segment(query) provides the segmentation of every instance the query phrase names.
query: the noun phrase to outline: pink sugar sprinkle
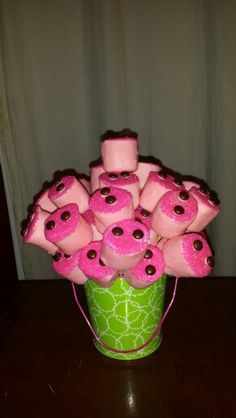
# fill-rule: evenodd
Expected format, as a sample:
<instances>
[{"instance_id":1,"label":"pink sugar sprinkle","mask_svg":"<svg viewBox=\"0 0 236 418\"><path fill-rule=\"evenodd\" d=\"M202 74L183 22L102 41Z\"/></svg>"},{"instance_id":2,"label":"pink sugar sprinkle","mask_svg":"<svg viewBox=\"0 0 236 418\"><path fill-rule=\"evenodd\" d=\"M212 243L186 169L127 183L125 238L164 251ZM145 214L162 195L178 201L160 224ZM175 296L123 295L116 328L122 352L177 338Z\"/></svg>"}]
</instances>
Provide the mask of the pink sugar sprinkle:
<instances>
[{"instance_id":1,"label":"pink sugar sprinkle","mask_svg":"<svg viewBox=\"0 0 236 418\"><path fill-rule=\"evenodd\" d=\"M73 176L66 176L61 179L60 183L52 185L49 190L48 195L49 199L55 200L59 195L60 196L64 195L73 185L76 180L77 179ZM57 187L62 183L64 184L64 188L60 191L57 190Z\"/></svg>"},{"instance_id":2,"label":"pink sugar sprinkle","mask_svg":"<svg viewBox=\"0 0 236 418\"><path fill-rule=\"evenodd\" d=\"M183 255L186 261L193 271L197 277L203 277L208 275L211 271L211 267L207 263L207 257L212 255L211 250L207 242L200 234L194 233L191 233L183 235L182 246L183 251ZM193 248L193 243L195 240L199 240L203 243L203 248L199 251Z\"/></svg>"},{"instance_id":3,"label":"pink sugar sprinkle","mask_svg":"<svg viewBox=\"0 0 236 418\"><path fill-rule=\"evenodd\" d=\"M53 242L57 242L68 236L74 232L76 228L80 223L78 206L73 203L64 206L58 209L50 215L47 219L45 223L45 236L48 240ZM61 218L62 213L67 211L70 212L70 219L63 221ZM49 231L46 227L46 224L50 221L55 221L55 227Z\"/></svg>"},{"instance_id":4,"label":"pink sugar sprinkle","mask_svg":"<svg viewBox=\"0 0 236 418\"><path fill-rule=\"evenodd\" d=\"M134 174L133 173L129 173L129 176L125 177L124 177L117 173L118 177L113 179L109 177L109 173L102 173L99 177L100 182L103 182L105 186L112 187L120 187L136 183L140 182L139 181L138 177Z\"/></svg>"},{"instance_id":5,"label":"pink sugar sprinkle","mask_svg":"<svg viewBox=\"0 0 236 418\"><path fill-rule=\"evenodd\" d=\"M201 201L201 203L202 203L213 210L218 211L219 211L220 205L216 205L211 202L209 198L209 194L205 194L201 193L201 192L197 187L193 186L190 190L190 194L196 199Z\"/></svg>"},{"instance_id":6,"label":"pink sugar sprinkle","mask_svg":"<svg viewBox=\"0 0 236 418\"><path fill-rule=\"evenodd\" d=\"M138 280L143 281L147 283L151 283L155 281L163 275L165 267L164 259L162 251L156 247L152 245L149 245L146 250L150 249L153 255L150 259L148 259L144 257L143 258L139 264L132 269L131 270L132 273ZM145 270L145 268L149 265L153 265L156 269L156 273L153 275L148 275Z\"/></svg>"},{"instance_id":7,"label":"pink sugar sprinkle","mask_svg":"<svg viewBox=\"0 0 236 418\"><path fill-rule=\"evenodd\" d=\"M130 255L138 253L146 247L148 243L150 233L146 227L142 223L132 220L123 220L113 224L108 227L105 231L103 235L103 240L105 245L107 246L115 252L121 255ZM119 227L123 229L123 234L119 236L115 236L112 232L113 227ZM132 234L137 229L142 231L144 235L141 239L135 239Z\"/></svg>"},{"instance_id":8,"label":"pink sugar sprinkle","mask_svg":"<svg viewBox=\"0 0 236 418\"><path fill-rule=\"evenodd\" d=\"M182 200L179 196L180 191L173 190L164 194L161 198L158 204L159 207L165 215L172 219L176 222L184 222L190 220L194 220L197 214L198 208L196 200L190 194L188 200ZM175 206L181 206L185 209L183 214L177 214L173 211Z\"/></svg>"},{"instance_id":9,"label":"pink sugar sprinkle","mask_svg":"<svg viewBox=\"0 0 236 418\"><path fill-rule=\"evenodd\" d=\"M99 212L104 213L108 213L106 214L117 212L124 208L128 206L132 203L132 197L131 193L125 190L114 187L110 187L110 191L109 195L102 195L100 192L101 189L96 190L90 198L89 201L89 206L90 208L94 213ZM115 196L116 200L113 204L109 204L104 200L109 196Z\"/></svg>"},{"instance_id":10,"label":"pink sugar sprinkle","mask_svg":"<svg viewBox=\"0 0 236 418\"><path fill-rule=\"evenodd\" d=\"M85 275L89 277L100 279L111 277L116 273L116 270L106 266L102 266L99 262L101 251L101 241L92 241L85 247L81 250L81 254L78 265ZM89 250L95 250L97 254L95 258L91 259L88 258L87 254Z\"/></svg>"},{"instance_id":11,"label":"pink sugar sprinkle","mask_svg":"<svg viewBox=\"0 0 236 418\"><path fill-rule=\"evenodd\" d=\"M53 260L52 264L55 271L59 274L63 276L66 276L72 273L75 268L77 267L81 254L81 250L79 250L69 257L70 258L64 256L64 254L60 252L62 256L60 260L58 261Z\"/></svg>"}]
</instances>

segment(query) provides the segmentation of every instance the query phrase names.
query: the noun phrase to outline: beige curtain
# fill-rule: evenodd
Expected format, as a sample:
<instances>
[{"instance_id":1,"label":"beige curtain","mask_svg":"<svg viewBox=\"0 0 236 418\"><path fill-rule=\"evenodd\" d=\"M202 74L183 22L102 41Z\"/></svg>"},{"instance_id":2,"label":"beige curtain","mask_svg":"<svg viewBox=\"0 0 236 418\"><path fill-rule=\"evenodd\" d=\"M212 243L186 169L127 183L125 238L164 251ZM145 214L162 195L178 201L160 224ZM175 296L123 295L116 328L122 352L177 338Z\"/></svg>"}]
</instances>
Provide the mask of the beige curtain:
<instances>
[{"instance_id":1,"label":"beige curtain","mask_svg":"<svg viewBox=\"0 0 236 418\"><path fill-rule=\"evenodd\" d=\"M156 155L166 165L185 174L190 173L206 180L212 188L217 190L222 201L222 213L212 224L210 232L217 259L215 274L235 275L235 218L236 196L234 192L236 148L235 142L236 126L235 110L236 94L235 72L236 68L236 5L235 1L165 0L49 0L0 0L1 14L1 126L1 145L5 161L20 253L22 258L25 278L32 279L51 278L55 276L51 269L49 257L39 249L20 245L20 222L25 216L28 205L45 180L50 180L55 171L73 167L80 172L87 172L88 163L99 155L99 137L105 130L129 127L139 133L140 153Z\"/></svg>"}]
</instances>

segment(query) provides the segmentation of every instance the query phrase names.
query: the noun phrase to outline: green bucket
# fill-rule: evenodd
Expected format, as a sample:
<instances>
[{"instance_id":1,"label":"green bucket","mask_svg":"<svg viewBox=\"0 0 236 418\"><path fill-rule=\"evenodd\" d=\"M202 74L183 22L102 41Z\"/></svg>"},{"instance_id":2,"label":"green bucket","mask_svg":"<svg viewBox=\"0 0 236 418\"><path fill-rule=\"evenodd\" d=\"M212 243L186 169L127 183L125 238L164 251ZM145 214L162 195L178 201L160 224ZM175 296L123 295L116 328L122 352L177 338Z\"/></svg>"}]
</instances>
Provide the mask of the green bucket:
<instances>
[{"instance_id":1,"label":"green bucket","mask_svg":"<svg viewBox=\"0 0 236 418\"><path fill-rule=\"evenodd\" d=\"M162 316L163 310L167 275L164 275L150 286L144 289L135 289L128 284L126 280L122 278L118 278L110 288L102 288L91 280L88 280L85 284L85 292L92 325L97 335L103 343L114 349L124 351L134 349L144 344L153 334ZM95 347L103 354L109 357L122 360L131 360L145 357L153 353L159 346L161 342L161 331L157 336L145 347L135 352L129 353L117 353L105 348L94 340Z\"/></svg>"}]
</instances>

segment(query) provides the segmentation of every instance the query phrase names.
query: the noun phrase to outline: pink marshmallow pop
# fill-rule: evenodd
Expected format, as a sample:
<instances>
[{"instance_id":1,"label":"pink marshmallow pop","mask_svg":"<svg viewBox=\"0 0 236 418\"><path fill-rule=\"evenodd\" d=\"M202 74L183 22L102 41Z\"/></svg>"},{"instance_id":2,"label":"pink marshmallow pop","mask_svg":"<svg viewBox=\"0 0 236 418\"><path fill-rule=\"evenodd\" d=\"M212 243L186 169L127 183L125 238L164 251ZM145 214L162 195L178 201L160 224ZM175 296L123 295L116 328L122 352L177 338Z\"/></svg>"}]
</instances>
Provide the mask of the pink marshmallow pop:
<instances>
[{"instance_id":1,"label":"pink marshmallow pop","mask_svg":"<svg viewBox=\"0 0 236 418\"><path fill-rule=\"evenodd\" d=\"M78 205L72 203L62 207L58 209L52 214L48 217L46 221L44 230L46 239L51 242L57 245L60 250L69 255L73 254L78 250L87 245L92 239L92 230L90 226L79 212Z\"/></svg>"},{"instance_id":2,"label":"pink marshmallow pop","mask_svg":"<svg viewBox=\"0 0 236 418\"><path fill-rule=\"evenodd\" d=\"M114 283L117 276L117 271L114 269L105 265L105 264L101 257L101 241L93 241L81 250L81 255L78 263L80 268L86 276L98 284L103 287L107 287Z\"/></svg>"},{"instance_id":3,"label":"pink marshmallow pop","mask_svg":"<svg viewBox=\"0 0 236 418\"><path fill-rule=\"evenodd\" d=\"M162 196L167 192L171 190L179 190L184 188L182 182L170 175L165 173L166 172L162 170L158 172L150 172L150 173L143 189L140 196L140 206L152 212L154 208Z\"/></svg>"},{"instance_id":4,"label":"pink marshmallow pop","mask_svg":"<svg viewBox=\"0 0 236 418\"><path fill-rule=\"evenodd\" d=\"M69 256L59 251L56 252L52 258L52 266L55 272L60 275L77 284L84 284L87 280L87 278L82 271L78 266L78 261L80 257L80 250L76 251L73 255Z\"/></svg>"},{"instance_id":5,"label":"pink marshmallow pop","mask_svg":"<svg viewBox=\"0 0 236 418\"><path fill-rule=\"evenodd\" d=\"M22 232L23 238L23 242L32 244L40 247L48 252L48 253L53 254L58 250L57 246L53 243L49 241L45 238L44 231L44 226L45 222L50 214L50 213L42 209L39 205L35 206L32 214L30 215L28 224L26 228Z\"/></svg>"},{"instance_id":6,"label":"pink marshmallow pop","mask_svg":"<svg viewBox=\"0 0 236 418\"><path fill-rule=\"evenodd\" d=\"M146 250L149 239L149 231L144 225L139 222L132 220L122 220L124 221L117 222L109 226L105 231L103 237L101 251L101 255L106 264L115 269L119 270L130 269L137 265L142 258Z\"/></svg>"},{"instance_id":7,"label":"pink marshmallow pop","mask_svg":"<svg viewBox=\"0 0 236 418\"><path fill-rule=\"evenodd\" d=\"M164 274L165 266L163 255L162 251L161 251L156 247L152 245L149 245L144 255L139 264L130 270L125 271L125 277L129 284L135 288L144 288L152 284L160 278Z\"/></svg>"},{"instance_id":8,"label":"pink marshmallow pop","mask_svg":"<svg viewBox=\"0 0 236 418\"><path fill-rule=\"evenodd\" d=\"M93 234L93 238L92 241L98 241L102 239L102 235L97 229L95 223L95 219L92 211L90 209L83 213L83 215L84 219L88 222L92 229Z\"/></svg>"},{"instance_id":9,"label":"pink marshmallow pop","mask_svg":"<svg viewBox=\"0 0 236 418\"><path fill-rule=\"evenodd\" d=\"M188 231L200 232L217 216L220 211L220 207L219 200L210 195L205 189L197 189L196 187L192 187L190 191L191 196L196 199L198 206L198 212L195 220L188 226Z\"/></svg>"},{"instance_id":10,"label":"pink marshmallow pop","mask_svg":"<svg viewBox=\"0 0 236 418\"><path fill-rule=\"evenodd\" d=\"M150 172L157 172L162 170L162 166L158 164L156 164L149 162L144 162L140 161L139 163L138 161L138 167L136 171L133 173L136 174L138 176L140 185L140 190L142 190L144 186Z\"/></svg>"},{"instance_id":11,"label":"pink marshmallow pop","mask_svg":"<svg viewBox=\"0 0 236 418\"><path fill-rule=\"evenodd\" d=\"M102 141L101 146L101 151L103 162L103 167L106 172L119 172L126 171L131 172L136 170L138 166L138 159L137 138L127 137L119 137L115 138L107 138Z\"/></svg>"},{"instance_id":12,"label":"pink marshmallow pop","mask_svg":"<svg viewBox=\"0 0 236 418\"><path fill-rule=\"evenodd\" d=\"M139 203L139 180L137 176L135 174L127 172L128 171L124 171L120 173L104 173L99 176L99 184L100 188L105 187L115 187L120 188L126 190L132 194L134 208L137 208Z\"/></svg>"},{"instance_id":13,"label":"pink marshmallow pop","mask_svg":"<svg viewBox=\"0 0 236 418\"><path fill-rule=\"evenodd\" d=\"M214 259L212 255L212 252L207 242L200 234L194 233L188 233L184 235L169 239L164 243L163 248L164 259L166 266L165 273L179 277L203 277L208 275L211 271L214 265Z\"/></svg>"},{"instance_id":14,"label":"pink marshmallow pop","mask_svg":"<svg viewBox=\"0 0 236 418\"><path fill-rule=\"evenodd\" d=\"M147 210L140 207L138 207L135 211L135 220L144 224L150 232L150 238L149 243L153 244L157 244L156 243L158 239L158 235L151 227L151 212L150 212Z\"/></svg>"},{"instance_id":15,"label":"pink marshmallow pop","mask_svg":"<svg viewBox=\"0 0 236 418\"><path fill-rule=\"evenodd\" d=\"M47 190L42 190L44 191L40 194L35 203L35 205L39 205L42 209L51 213L55 211L57 208L57 206L50 200L48 196L49 190L50 189L45 189Z\"/></svg>"},{"instance_id":16,"label":"pink marshmallow pop","mask_svg":"<svg viewBox=\"0 0 236 418\"><path fill-rule=\"evenodd\" d=\"M59 180L49 189L48 197L57 207L61 207L69 203L76 203L79 207L80 213L85 212L88 208L89 194L83 185L73 176L66 176Z\"/></svg>"},{"instance_id":17,"label":"pink marshmallow pop","mask_svg":"<svg viewBox=\"0 0 236 418\"><path fill-rule=\"evenodd\" d=\"M95 219L95 224L99 232L103 233L106 228L110 225L123 219L134 219L134 210L132 196L128 191L113 187L105 187L94 192L89 201L89 206L94 215Z\"/></svg>"},{"instance_id":18,"label":"pink marshmallow pop","mask_svg":"<svg viewBox=\"0 0 236 418\"><path fill-rule=\"evenodd\" d=\"M152 220L151 224L153 229L162 237L169 238L177 236L182 234L186 231L188 226L193 222L197 215L198 208L196 200L185 190L178 191L174 190L169 192L162 196L155 208L152 215Z\"/></svg>"},{"instance_id":19,"label":"pink marshmallow pop","mask_svg":"<svg viewBox=\"0 0 236 418\"><path fill-rule=\"evenodd\" d=\"M91 194L99 188L99 176L106 171L104 169L102 165L103 164L97 164L99 165L91 166L90 169L91 187Z\"/></svg>"}]
</instances>

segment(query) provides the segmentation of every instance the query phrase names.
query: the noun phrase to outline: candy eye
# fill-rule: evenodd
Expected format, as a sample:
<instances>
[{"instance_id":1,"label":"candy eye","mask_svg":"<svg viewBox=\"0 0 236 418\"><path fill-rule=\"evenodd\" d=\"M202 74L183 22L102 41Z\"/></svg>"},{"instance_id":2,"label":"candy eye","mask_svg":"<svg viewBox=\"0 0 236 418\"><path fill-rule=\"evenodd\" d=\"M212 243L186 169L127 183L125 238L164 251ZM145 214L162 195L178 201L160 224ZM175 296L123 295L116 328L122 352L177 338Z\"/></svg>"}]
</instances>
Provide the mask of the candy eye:
<instances>
[{"instance_id":1,"label":"candy eye","mask_svg":"<svg viewBox=\"0 0 236 418\"><path fill-rule=\"evenodd\" d=\"M182 206L178 205L174 207L174 212L178 215L182 215L184 212L184 208Z\"/></svg>"},{"instance_id":2,"label":"candy eye","mask_svg":"<svg viewBox=\"0 0 236 418\"><path fill-rule=\"evenodd\" d=\"M62 191L65 187L64 183L59 183L56 188L57 193L58 192Z\"/></svg>"},{"instance_id":3,"label":"candy eye","mask_svg":"<svg viewBox=\"0 0 236 418\"><path fill-rule=\"evenodd\" d=\"M88 251L87 254L87 258L89 258L91 260L96 258L97 254L96 250L92 249Z\"/></svg>"},{"instance_id":4,"label":"candy eye","mask_svg":"<svg viewBox=\"0 0 236 418\"><path fill-rule=\"evenodd\" d=\"M184 185L183 184L182 180L178 179L180 178L174 178L173 183L178 186Z\"/></svg>"},{"instance_id":5,"label":"candy eye","mask_svg":"<svg viewBox=\"0 0 236 418\"><path fill-rule=\"evenodd\" d=\"M112 179L115 179L119 176L115 173L110 173L109 172L108 177Z\"/></svg>"},{"instance_id":6,"label":"candy eye","mask_svg":"<svg viewBox=\"0 0 236 418\"><path fill-rule=\"evenodd\" d=\"M162 170L157 173L157 174L160 178L165 179L167 178L167 174Z\"/></svg>"},{"instance_id":7,"label":"candy eye","mask_svg":"<svg viewBox=\"0 0 236 418\"><path fill-rule=\"evenodd\" d=\"M105 202L108 204L112 204L116 202L116 197L112 195L110 195L105 198Z\"/></svg>"},{"instance_id":8,"label":"candy eye","mask_svg":"<svg viewBox=\"0 0 236 418\"><path fill-rule=\"evenodd\" d=\"M132 234L135 239L139 239L143 238L144 234L142 230L138 229L137 229L133 231L133 234Z\"/></svg>"},{"instance_id":9,"label":"candy eye","mask_svg":"<svg viewBox=\"0 0 236 418\"><path fill-rule=\"evenodd\" d=\"M142 209L141 212L140 212L143 217L147 217L151 214L150 213L148 210Z\"/></svg>"},{"instance_id":10,"label":"candy eye","mask_svg":"<svg viewBox=\"0 0 236 418\"><path fill-rule=\"evenodd\" d=\"M129 172L123 171L125 172L121 172L120 175L123 177L129 177Z\"/></svg>"},{"instance_id":11,"label":"candy eye","mask_svg":"<svg viewBox=\"0 0 236 418\"><path fill-rule=\"evenodd\" d=\"M64 257L67 259L71 258L71 255L65 254L64 253Z\"/></svg>"},{"instance_id":12,"label":"candy eye","mask_svg":"<svg viewBox=\"0 0 236 418\"><path fill-rule=\"evenodd\" d=\"M193 243L193 245L194 249L198 251L202 250L203 246L202 241L198 240L195 240Z\"/></svg>"},{"instance_id":13,"label":"candy eye","mask_svg":"<svg viewBox=\"0 0 236 418\"><path fill-rule=\"evenodd\" d=\"M184 201L188 200L189 199L189 195L187 191L183 190L179 193L179 195L180 199Z\"/></svg>"},{"instance_id":14,"label":"candy eye","mask_svg":"<svg viewBox=\"0 0 236 418\"><path fill-rule=\"evenodd\" d=\"M53 256L53 258L52 256L53 260L57 262L60 261L61 257L62 259L62 254L60 252L56 252Z\"/></svg>"},{"instance_id":15,"label":"candy eye","mask_svg":"<svg viewBox=\"0 0 236 418\"><path fill-rule=\"evenodd\" d=\"M56 224L55 221L51 220L46 223L46 228L47 230L51 230L54 229Z\"/></svg>"},{"instance_id":16,"label":"candy eye","mask_svg":"<svg viewBox=\"0 0 236 418\"><path fill-rule=\"evenodd\" d=\"M218 198L215 194L212 194L210 197L209 201L214 205L217 205L215 206L219 205L220 202Z\"/></svg>"},{"instance_id":17,"label":"candy eye","mask_svg":"<svg viewBox=\"0 0 236 418\"><path fill-rule=\"evenodd\" d=\"M108 195L110 192L110 188L106 187L104 187L100 190L100 194L106 196L104 195Z\"/></svg>"},{"instance_id":18,"label":"candy eye","mask_svg":"<svg viewBox=\"0 0 236 418\"><path fill-rule=\"evenodd\" d=\"M150 275L154 275L156 272L156 268L152 265L147 265L145 269L146 274Z\"/></svg>"},{"instance_id":19,"label":"candy eye","mask_svg":"<svg viewBox=\"0 0 236 418\"><path fill-rule=\"evenodd\" d=\"M57 185L61 183L61 179L55 179L54 184Z\"/></svg>"},{"instance_id":20,"label":"candy eye","mask_svg":"<svg viewBox=\"0 0 236 418\"><path fill-rule=\"evenodd\" d=\"M70 219L71 217L71 215L69 211L64 211L61 215L61 219L62 221L66 221Z\"/></svg>"},{"instance_id":21,"label":"candy eye","mask_svg":"<svg viewBox=\"0 0 236 418\"><path fill-rule=\"evenodd\" d=\"M144 253L144 258L148 259L152 258L153 254L153 252L149 249L147 249L145 255Z\"/></svg>"},{"instance_id":22,"label":"candy eye","mask_svg":"<svg viewBox=\"0 0 236 418\"><path fill-rule=\"evenodd\" d=\"M201 187L200 185L199 190L202 194L207 195L208 193L208 189L206 187L202 186Z\"/></svg>"},{"instance_id":23,"label":"candy eye","mask_svg":"<svg viewBox=\"0 0 236 418\"><path fill-rule=\"evenodd\" d=\"M99 264L104 267L105 265L104 261L100 258L99 259Z\"/></svg>"},{"instance_id":24,"label":"candy eye","mask_svg":"<svg viewBox=\"0 0 236 418\"><path fill-rule=\"evenodd\" d=\"M113 235L118 236L124 235L123 234L123 229L119 227L114 227L112 230Z\"/></svg>"},{"instance_id":25,"label":"candy eye","mask_svg":"<svg viewBox=\"0 0 236 418\"><path fill-rule=\"evenodd\" d=\"M215 263L215 261L213 257L212 256L208 256L206 260L207 263L209 267L214 267Z\"/></svg>"}]
</instances>

